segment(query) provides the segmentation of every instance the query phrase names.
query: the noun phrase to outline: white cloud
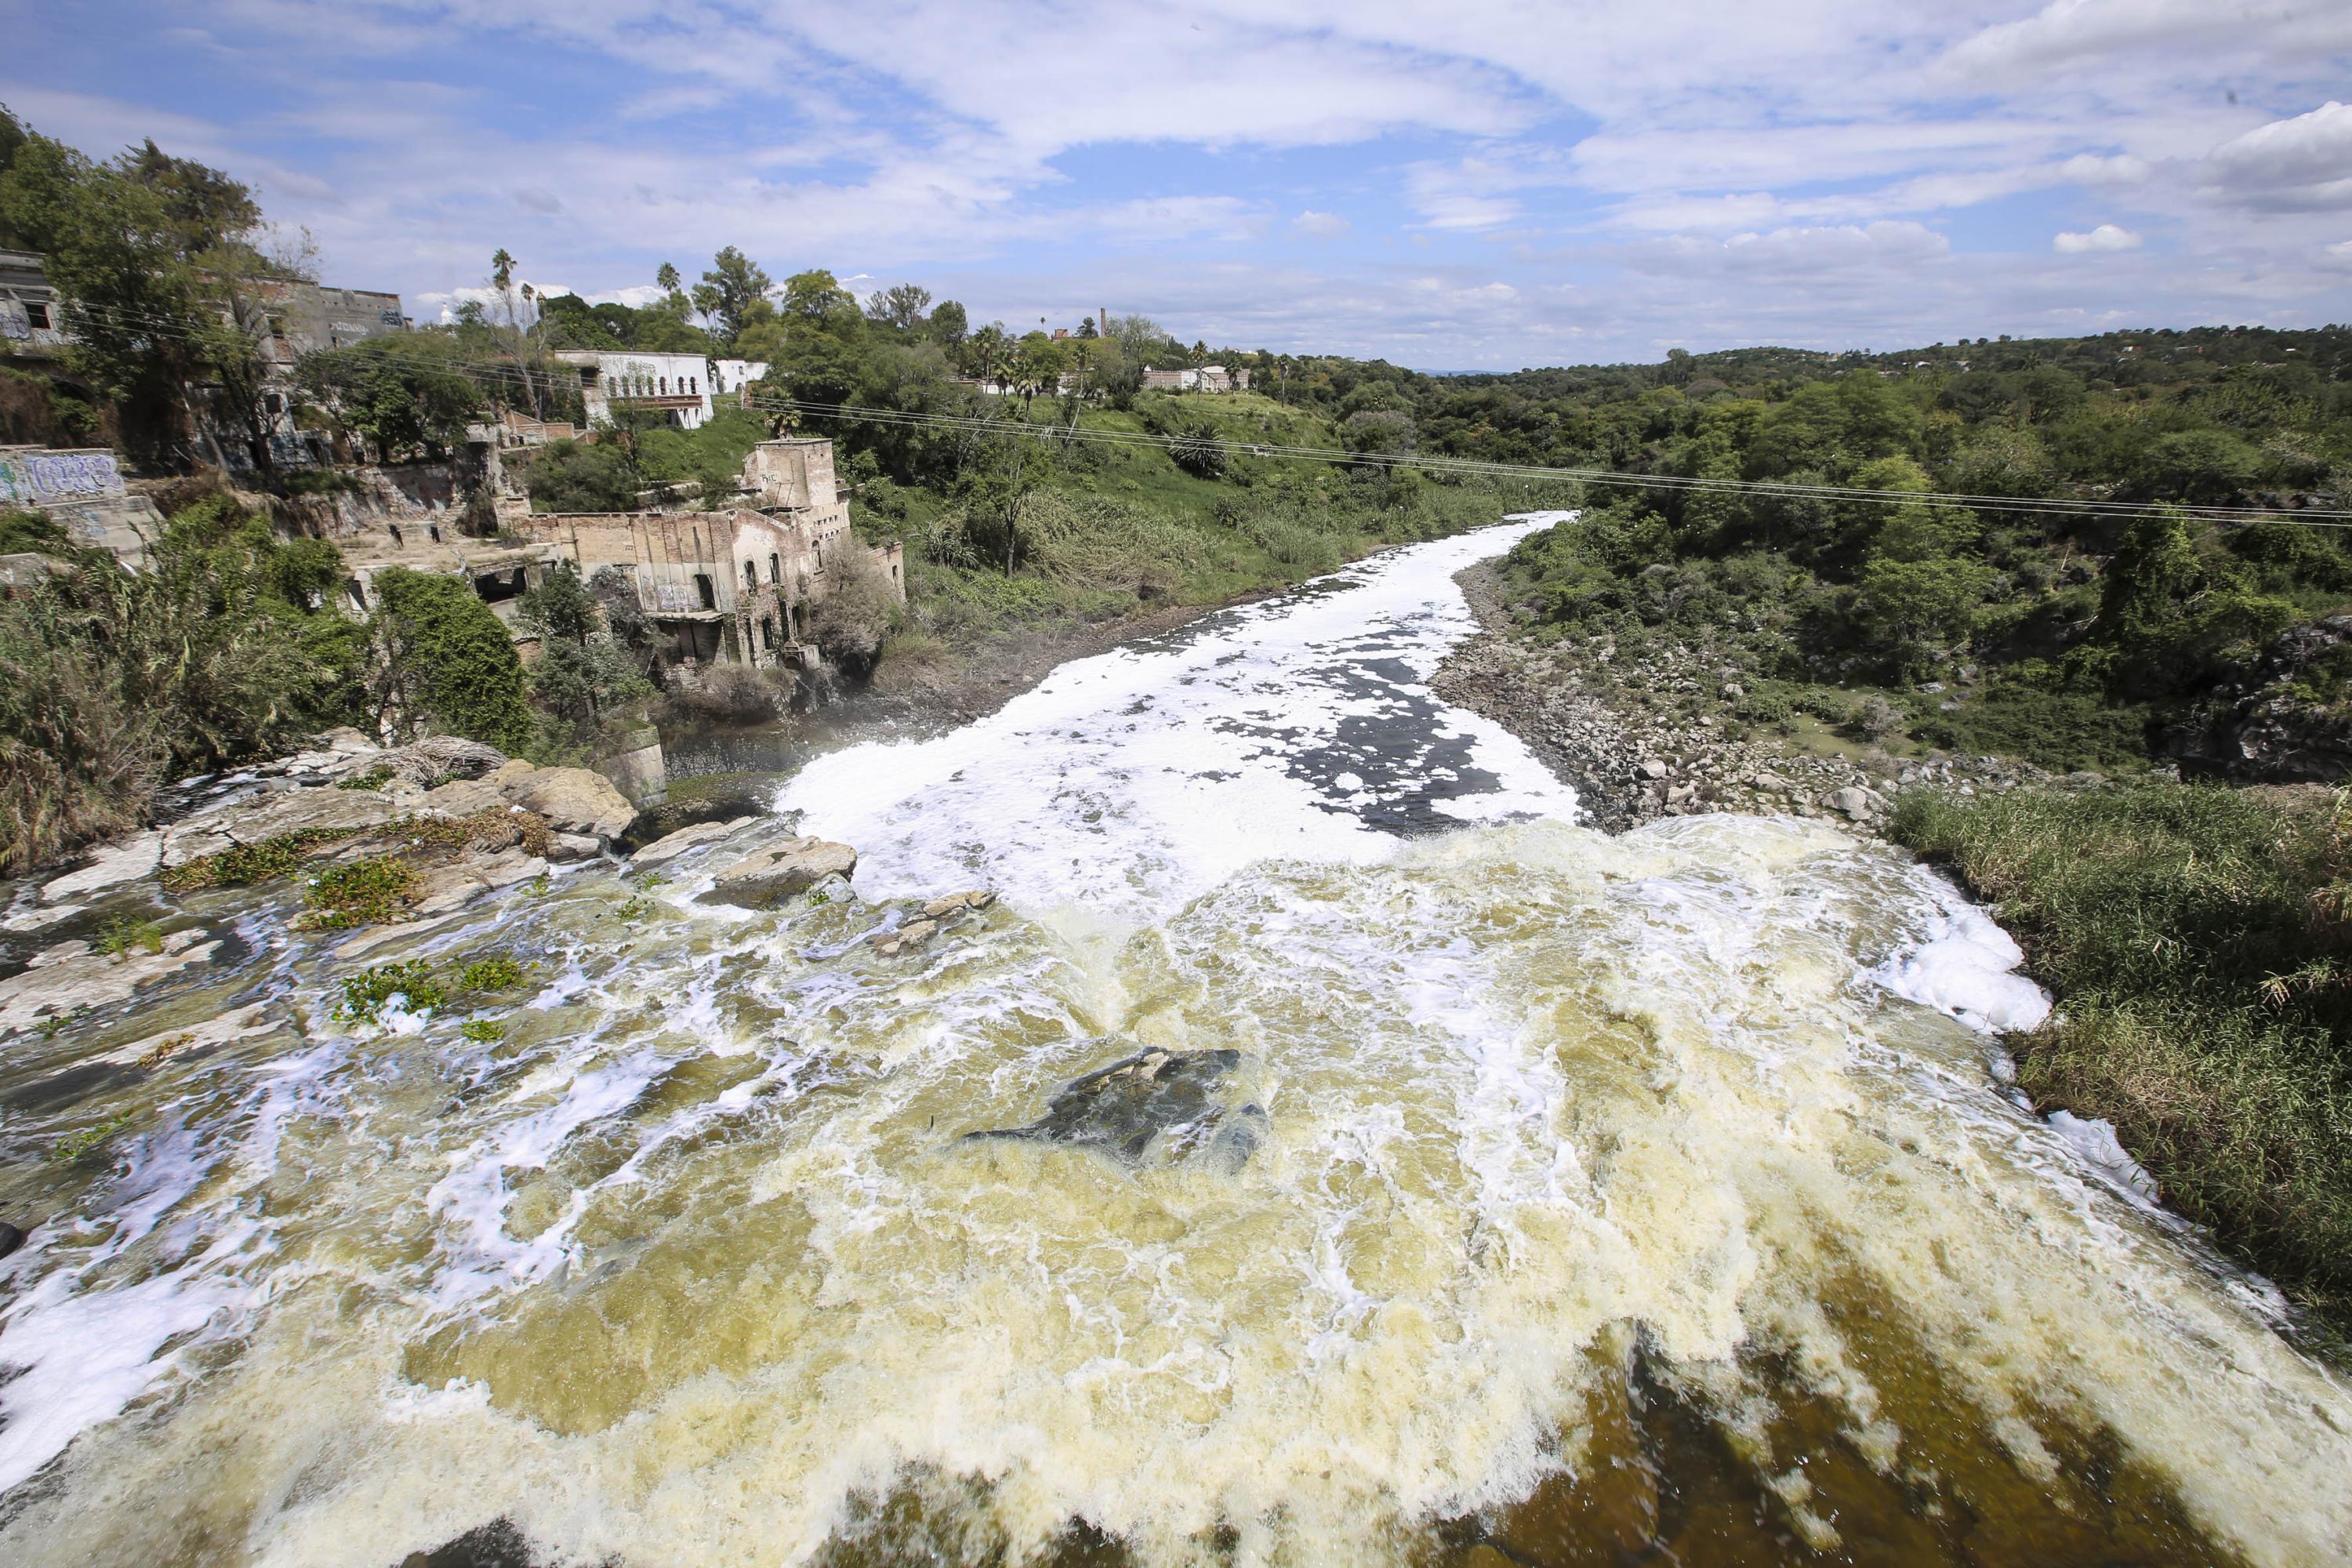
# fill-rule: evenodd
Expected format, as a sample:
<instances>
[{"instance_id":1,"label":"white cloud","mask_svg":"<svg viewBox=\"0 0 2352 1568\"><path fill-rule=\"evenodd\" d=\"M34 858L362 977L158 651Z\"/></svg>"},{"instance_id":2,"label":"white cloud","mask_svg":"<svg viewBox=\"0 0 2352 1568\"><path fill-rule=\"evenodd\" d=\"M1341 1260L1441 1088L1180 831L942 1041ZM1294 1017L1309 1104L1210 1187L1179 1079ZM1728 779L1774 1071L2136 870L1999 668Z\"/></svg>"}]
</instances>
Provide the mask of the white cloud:
<instances>
[{"instance_id":1,"label":"white cloud","mask_svg":"<svg viewBox=\"0 0 2352 1568\"><path fill-rule=\"evenodd\" d=\"M2227 201L2255 207L2292 211L2322 211L2352 206L2352 105L2332 100L2310 112L2266 124L2216 148L2205 163L2205 182Z\"/></svg>"},{"instance_id":2,"label":"white cloud","mask_svg":"<svg viewBox=\"0 0 2352 1568\"><path fill-rule=\"evenodd\" d=\"M1290 232L1297 237L1315 239L1335 239L1344 237L1351 232L1353 226L1346 218L1337 214L1308 209L1299 213L1288 226Z\"/></svg>"},{"instance_id":3,"label":"white cloud","mask_svg":"<svg viewBox=\"0 0 2352 1568\"><path fill-rule=\"evenodd\" d=\"M2113 224L2103 224L2087 232L2060 232L2053 237L2053 249L2059 254L2074 254L2122 251L2139 248L2143 242L2141 235Z\"/></svg>"}]
</instances>

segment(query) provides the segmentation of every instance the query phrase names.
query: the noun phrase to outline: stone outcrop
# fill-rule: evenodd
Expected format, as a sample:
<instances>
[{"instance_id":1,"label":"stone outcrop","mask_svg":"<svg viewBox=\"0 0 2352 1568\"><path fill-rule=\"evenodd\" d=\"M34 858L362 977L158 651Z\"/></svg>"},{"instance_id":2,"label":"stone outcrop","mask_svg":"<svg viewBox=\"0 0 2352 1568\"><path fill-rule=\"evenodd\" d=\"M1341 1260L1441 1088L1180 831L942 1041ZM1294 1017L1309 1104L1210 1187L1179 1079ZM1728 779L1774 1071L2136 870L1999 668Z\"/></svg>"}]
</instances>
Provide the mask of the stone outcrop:
<instances>
[{"instance_id":1,"label":"stone outcrop","mask_svg":"<svg viewBox=\"0 0 2352 1568\"><path fill-rule=\"evenodd\" d=\"M200 929L191 928L163 935L152 952L137 948L111 957L78 940L55 944L35 955L25 971L0 981L0 1038L68 1019L80 1010L113 1005L129 999L142 987L187 968L209 963L220 944Z\"/></svg>"},{"instance_id":2,"label":"stone outcrop","mask_svg":"<svg viewBox=\"0 0 2352 1568\"><path fill-rule=\"evenodd\" d=\"M969 1132L959 1142L1033 1141L1095 1150L1130 1165L1186 1160L1223 1173L1237 1172L1264 1142L1271 1128L1265 1110L1255 1103L1228 1104L1229 1092L1243 1061L1242 1052L1227 1048L1172 1052L1154 1047L1122 1058L1069 1082L1055 1093L1043 1118L1022 1127Z\"/></svg>"},{"instance_id":3,"label":"stone outcrop","mask_svg":"<svg viewBox=\"0 0 2352 1568\"><path fill-rule=\"evenodd\" d=\"M2342 690L2352 666L2352 616L2336 616L2288 629L2271 644L2249 681L2197 720L2176 727L2167 738L2167 752L2186 763L2251 782L2282 783L2337 782L2352 773L2352 697Z\"/></svg>"},{"instance_id":4,"label":"stone outcrop","mask_svg":"<svg viewBox=\"0 0 2352 1568\"><path fill-rule=\"evenodd\" d=\"M605 842L618 837L635 818L635 811L624 795L604 777L585 768L536 768L500 787L506 799L542 816L557 833L588 836Z\"/></svg>"},{"instance_id":5,"label":"stone outcrop","mask_svg":"<svg viewBox=\"0 0 2352 1568\"><path fill-rule=\"evenodd\" d=\"M697 823L677 829L637 849L630 858L632 865L644 867L666 863L690 850L716 841L759 819L751 816L741 816L721 821Z\"/></svg>"},{"instance_id":6,"label":"stone outcrop","mask_svg":"<svg viewBox=\"0 0 2352 1568\"><path fill-rule=\"evenodd\" d=\"M848 846L809 837L799 837L758 850L722 868L703 900L758 908L770 906L803 892L830 878L846 879L854 875L857 860L856 851Z\"/></svg>"}]
</instances>

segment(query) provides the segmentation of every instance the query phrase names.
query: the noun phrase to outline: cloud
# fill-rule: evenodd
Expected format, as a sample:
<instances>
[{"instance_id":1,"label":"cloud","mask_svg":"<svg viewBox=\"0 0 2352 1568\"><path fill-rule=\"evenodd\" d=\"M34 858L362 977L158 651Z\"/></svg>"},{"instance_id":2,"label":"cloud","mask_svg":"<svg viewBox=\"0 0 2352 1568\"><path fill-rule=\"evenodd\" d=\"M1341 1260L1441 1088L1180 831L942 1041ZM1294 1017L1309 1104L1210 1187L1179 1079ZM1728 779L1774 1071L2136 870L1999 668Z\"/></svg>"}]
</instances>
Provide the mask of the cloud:
<instances>
[{"instance_id":1,"label":"cloud","mask_svg":"<svg viewBox=\"0 0 2352 1568\"><path fill-rule=\"evenodd\" d=\"M2103 224L2087 232L2060 232L2053 237L2053 249L2059 254L2074 254L2122 251L2139 248L2143 242L2141 235L2112 224Z\"/></svg>"},{"instance_id":2,"label":"cloud","mask_svg":"<svg viewBox=\"0 0 2352 1568\"><path fill-rule=\"evenodd\" d=\"M1351 232L1352 226L1349 220L1335 213L1309 210L1301 211L1288 225L1289 231L1299 237L1326 240L1342 238Z\"/></svg>"},{"instance_id":3,"label":"cloud","mask_svg":"<svg viewBox=\"0 0 2352 1568\"><path fill-rule=\"evenodd\" d=\"M2352 105L2332 100L2311 112L2265 124L2215 149L2204 163L2205 183L2227 201L2252 207L2290 211L2330 211L2352 206Z\"/></svg>"}]
</instances>

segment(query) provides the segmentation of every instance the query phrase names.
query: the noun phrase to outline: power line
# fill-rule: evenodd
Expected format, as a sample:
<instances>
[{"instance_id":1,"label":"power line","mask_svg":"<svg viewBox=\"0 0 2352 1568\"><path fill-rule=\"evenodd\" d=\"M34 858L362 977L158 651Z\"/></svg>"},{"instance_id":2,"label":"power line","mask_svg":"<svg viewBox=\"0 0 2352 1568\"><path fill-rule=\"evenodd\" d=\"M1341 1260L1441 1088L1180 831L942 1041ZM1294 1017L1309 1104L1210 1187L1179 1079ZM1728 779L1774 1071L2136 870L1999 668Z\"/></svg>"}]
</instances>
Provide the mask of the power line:
<instances>
[{"instance_id":1,"label":"power line","mask_svg":"<svg viewBox=\"0 0 2352 1568\"><path fill-rule=\"evenodd\" d=\"M1027 434L1055 440L1170 452L1210 447L1222 454L1387 469L1408 468L1475 477L1616 486L1667 492L1731 494L1895 506L1920 505L1956 506L1997 513L2118 520L2173 514L2229 526L2261 521L2312 528L2352 528L2352 510L2315 509L2289 512L2276 509L2169 502L2006 497L1958 492L1914 491L1511 463L1427 454L1370 452L1277 443L1030 424L998 415L960 415L828 404L746 389L742 405L776 413L886 426L946 429L970 434ZM553 372L536 376L521 366L443 362L436 370L536 396ZM109 315L119 329L129 321L149 321L152 334L197 342L176 322L115 307L74 307Z\"/></svg>"}]
</instances>

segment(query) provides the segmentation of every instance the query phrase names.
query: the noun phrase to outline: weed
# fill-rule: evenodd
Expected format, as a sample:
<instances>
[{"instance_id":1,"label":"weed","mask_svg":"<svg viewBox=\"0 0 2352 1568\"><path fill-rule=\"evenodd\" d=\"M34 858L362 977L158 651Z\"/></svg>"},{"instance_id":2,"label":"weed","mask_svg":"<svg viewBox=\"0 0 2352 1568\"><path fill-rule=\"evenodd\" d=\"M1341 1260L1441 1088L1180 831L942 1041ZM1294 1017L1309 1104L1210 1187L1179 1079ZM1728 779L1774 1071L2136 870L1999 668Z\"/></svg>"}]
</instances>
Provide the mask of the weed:
<instances>
[{"instance_id":1,"label":"weed","mask_svg":"<svg viewBox=\"0 0 2352 1568\"><path fill-rule=\"evenodd\" d=\"M380 789L394 776L394 770L389 766L380 765L365 772L348 776L339 781L335 787L341 790L354 791L369 791Z\"/></svg>"},{"instance_id":2,"label":"weed","mask_svg":"<svg viewBox=\"0 0 2352 1568\"><path fill-rule=\"evenodd\" d=\"M299 930L335 931L404 918L414 898L418 876L415 868L404 860L388 857L362 860L328 869L314 880L305 898L310 909L297 923Z\"/></svg>"},{"instance_id":3,"label":"weed","mask_svg":"<svg viewBox=\"0 0 2352 1568\"><path fill-rule=\"evenodd\" d=\"M192 1044L195 1037L191 1034L184 1033L166 1038L138 1058L136 1065L142 1069L152 1070Z\"/></svg>"},{"instance_id":4,"label":"weed","mask_svg":"<svg viewBox=\"0 0 2352 1568\"><path fill-rule=\"evenodd\" d=\"M656 901L643 895L634 895L621 903L616 910L617 917L625 921L640 921L651 914L656 907Z\"/></svg>"},{"instance_id":5,"label":"weed","mask_svg":"<svg viewBox=\"0 0 2352 1568\"><path fill-rule=\"evenodd\" d=\"M360 974L346 976L342 983L343 997L331 1015L339 1022L370 1024L379 1021L383 1008L395 995L404 999L407 1012L421 1012L444 1005L447 996L422 960L409 960L369 968Z\"/></svg>"},{"instance_id":6,"label":"weed","mask_svg":"<svg viewBox=\"0 0 2352 1568\"><path fill-rule=\"evenodd\" d=\"M506 1031L504 1025L495 1019L475 1018L464 1022L459 1031L462 1037L471 1042L487 1044L499 1042L504 1039Z\"/></svg>"},{"instance_id":7,"label":"weed","mask_svg":"<svg viewBox=\"0 0 2352 1568\"><path fill-rule=\"evenodd\" d=\"M179 892L205 889L245 886L291 873L310 857L310 852L325 843L356 837L350 829L305 829L250 845L243 845L163 870L160 879L165 890Z\"/></svg>"},{"instance_id":8,"label":"weed","mask_svg":"<svg viewBox=\"0 0 2352 1568\"><path fill-rule=\"evenodd\" d=\"M521 983L525 967L509 956L501 954L476 960L466 965L460 973L459 982L464 989L478 992L493 992L506 990Z\"/></svg>"},{"instance_id":9,"label":"weed","mask_svg":"<svg viewBox=\"0 0 2352 1568\"><path fill-rule=\"evenodd\" d=\"M104 923L96 934L95 942L98 951L110 958L121 959L134 947L151 954L163 952L163 931L161 926L152 921L138 921L127 916L117 916Z\"/></svg>"},{"instance_id":10,"label":"weed","mask_svg":"<svg viewBox=\"0 0 2352 1568\"><path fill-rule=\"evenodd\" d=\"M74 1163L104 1143L136 1120L134 1112L126 1111L63 1138L53 1147L50 1158L60 1164Z\"/></svg>"},{"instance_id":11,"label":"weed","mask_svg":"<svg viewBox=\"0 0 2352 1568\"><path fill-rule=\"evenodd\" d=\"M544 897L551 889L551 877L547 873L541 872L524 885L524 891L534 897Z\"/></svg>"}]
</instances>

